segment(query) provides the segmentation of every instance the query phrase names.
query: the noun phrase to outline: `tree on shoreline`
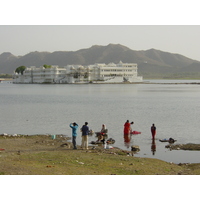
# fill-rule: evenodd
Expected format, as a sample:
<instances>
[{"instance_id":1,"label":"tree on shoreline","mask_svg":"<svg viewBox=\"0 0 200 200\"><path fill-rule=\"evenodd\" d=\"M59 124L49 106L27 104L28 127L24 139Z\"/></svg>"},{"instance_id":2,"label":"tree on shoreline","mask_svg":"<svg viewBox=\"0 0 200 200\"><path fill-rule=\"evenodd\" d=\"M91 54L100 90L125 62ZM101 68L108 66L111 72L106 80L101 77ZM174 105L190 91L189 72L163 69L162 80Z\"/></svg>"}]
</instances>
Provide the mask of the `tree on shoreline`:
<instances>
[{"instance_id":1,"label":"tree on shoreline","mask_svg":"<svg viewBox=\"0 0 200 200\"><path fill-rule=\"evenodd\" d=\"M53 66L44 64L43 66L46 70L46 68L51 68Z\"/></svg>"},{"instance_id":2,"label":"tree on shoreline","mask_svg":"<svg viewBox=\"0 0 200 200\"><path fill-rule=\"evenodd\" d=\"M25 72L26 67L25 66L21 66L17 68L16 68L15 72L19 73L17 74L21 73L23 75L24 70Z\"/></svg>"}]
</instances>

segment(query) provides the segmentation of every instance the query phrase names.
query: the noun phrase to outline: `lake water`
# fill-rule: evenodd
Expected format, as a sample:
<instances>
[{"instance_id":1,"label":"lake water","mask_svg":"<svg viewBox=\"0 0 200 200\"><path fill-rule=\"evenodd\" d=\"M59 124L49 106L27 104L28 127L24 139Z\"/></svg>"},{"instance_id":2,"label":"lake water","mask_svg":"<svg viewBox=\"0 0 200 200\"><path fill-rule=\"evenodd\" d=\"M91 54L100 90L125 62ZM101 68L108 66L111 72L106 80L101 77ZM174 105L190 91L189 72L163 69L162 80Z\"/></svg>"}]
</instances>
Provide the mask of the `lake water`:
<instances>
[{"instance_id":1,"label":"lake water","mask_svg":"<svg viewBox=\"0 0 200 200\"><path fill-rule=\"evenodd\" d=\"M66 84L62 85L42 84L12 84L0 83L0 134L4 133L13 134L63 134L71 137L71 129L68 125L72 122L77 122L80 128L86 120L93 131L100 131L102 124L106 124L108 131L108 137L116 140L114 146L131 151L130 145L139 145L140 151L134 156L143 157L157 158L168 162L181 163L195 162L200 164L200 151L170 151L164 147L167 143L160 143L158 139L162 139L171 137L177 139L177 143L200 143L200 84L92 84L72 85ZM129 144L124 143L123 132L123 125L127 119L134 122L132 129L137 131L141 131L141 134L132 136ZM152 123L156 123L157 131L155 143L153 146L156 150L154 156L151 150L152 144L150 128ZM77 143L81 144L81 132L77 138ZM153 83L163 83L163 80L152 81L148 80ZM89 138L89 141L96 141L95 136ZM200 81L183 81L181 82L200 82ZM164 81L167 83L174 83L174 81ZM177 83L182 81L175 81Z\"/></svg>"}]
</instances>

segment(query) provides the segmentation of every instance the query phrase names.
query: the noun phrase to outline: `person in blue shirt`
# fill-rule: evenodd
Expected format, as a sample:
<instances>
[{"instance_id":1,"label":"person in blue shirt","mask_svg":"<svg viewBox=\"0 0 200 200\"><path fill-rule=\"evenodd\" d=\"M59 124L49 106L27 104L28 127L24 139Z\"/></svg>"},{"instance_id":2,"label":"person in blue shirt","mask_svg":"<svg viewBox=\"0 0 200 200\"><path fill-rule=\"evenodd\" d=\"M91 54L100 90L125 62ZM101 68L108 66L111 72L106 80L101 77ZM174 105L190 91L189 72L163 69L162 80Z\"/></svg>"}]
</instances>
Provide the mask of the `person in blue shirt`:
<instances>
[{"instance_id":1,"label":"person in blue shirt","mask_svg":"<svg viewBox=\"0 0 200 200\"><path fill-rule=\"evenodd\" d=\"M77 150L76 143L76 139L77 135L78 123L77 125L74 121L74 123L71 123L70 126L72 129L72 142L75 150L76 148Z\"/></svg>"},{"instance_id":2,"label":"person in blue shirt","mask_svg":"<svg viewBox=\"0 0 200 200\"><path fill-rule=\"evenodd\" d=\"M81 130L82 132L82 143L81 147L84 149L88 149L88 137L89 131L88 122L84 122L86 123L82 126Z\"/></svg>"}]
</instances>

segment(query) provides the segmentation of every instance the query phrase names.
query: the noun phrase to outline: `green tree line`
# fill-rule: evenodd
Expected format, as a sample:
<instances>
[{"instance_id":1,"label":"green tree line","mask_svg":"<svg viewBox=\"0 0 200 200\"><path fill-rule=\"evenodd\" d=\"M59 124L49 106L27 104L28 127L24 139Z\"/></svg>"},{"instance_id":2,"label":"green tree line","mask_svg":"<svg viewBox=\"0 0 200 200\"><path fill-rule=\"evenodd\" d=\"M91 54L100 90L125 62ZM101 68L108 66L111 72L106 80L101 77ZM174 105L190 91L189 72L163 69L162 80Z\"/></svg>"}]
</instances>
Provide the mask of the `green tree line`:
<instances>
[{"instance_id":1,"label":"green tree line","mask_svg":"<svg viewBox=\"0 0 200 200\"><path fill-rule=\"evenodd\" d=\"M0 78L12 78L12 75L8 74L0 74Z\"/></svg>"}]
</instances>

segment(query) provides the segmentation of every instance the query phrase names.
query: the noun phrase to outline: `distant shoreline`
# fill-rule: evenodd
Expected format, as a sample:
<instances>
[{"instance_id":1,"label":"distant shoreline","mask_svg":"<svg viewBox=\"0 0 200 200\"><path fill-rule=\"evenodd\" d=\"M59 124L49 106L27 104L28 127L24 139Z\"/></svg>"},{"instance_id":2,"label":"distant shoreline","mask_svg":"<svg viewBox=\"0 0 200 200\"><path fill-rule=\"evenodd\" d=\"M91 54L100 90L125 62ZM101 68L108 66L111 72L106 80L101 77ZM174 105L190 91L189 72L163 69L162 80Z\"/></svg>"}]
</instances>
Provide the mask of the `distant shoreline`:
<instances>
[{"instance_id":1,"label":"distant shoreline","mask_svg":"<svg viewBox=\"0 0 200 200\"><path fill-rule=\"evenodd\" d=\"M174 85L181 84L188 84L199 85L200 83L200 79L199 82L195 82L198 79L145 79L141 82L127 82L115 83L101 82L97 82L81 83L13 83L12 80L14 79L8 79L0 78L0 83L4 83L19 84L26 84L33 85L31 84L38 85L59 85L57 84L66 85L80 85L85 84L83 85L90 84L88 85L95 84L127 84L166 84ZM178 82L156 82L157 81L172 81L170 80L176 81ZM192 81L194 80L194 82L188 82L186 81ZM179 82L179 81L183 81L184 82ZM153 82L154 80L155 82Z\"/></svg>"}]
</instances>

